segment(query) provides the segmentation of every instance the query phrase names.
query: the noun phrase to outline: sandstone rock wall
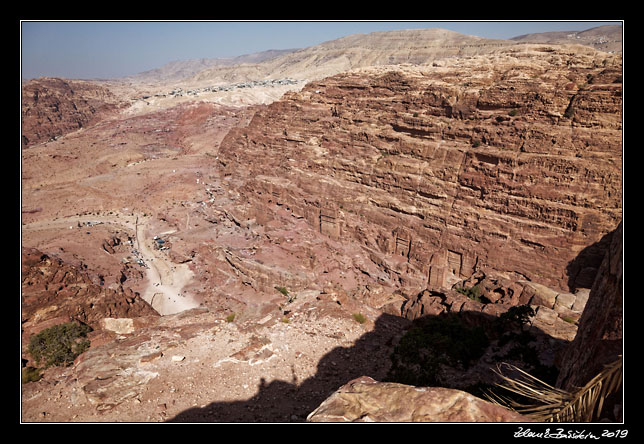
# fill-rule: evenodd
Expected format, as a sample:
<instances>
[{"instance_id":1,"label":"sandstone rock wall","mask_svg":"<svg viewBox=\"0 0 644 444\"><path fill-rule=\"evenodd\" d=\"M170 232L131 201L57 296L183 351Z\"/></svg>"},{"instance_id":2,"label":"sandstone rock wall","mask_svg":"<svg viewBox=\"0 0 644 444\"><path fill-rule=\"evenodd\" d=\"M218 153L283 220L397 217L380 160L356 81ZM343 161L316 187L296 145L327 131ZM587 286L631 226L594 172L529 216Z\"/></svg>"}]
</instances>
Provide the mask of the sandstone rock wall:
<instances>
[{"instance_id":1,"label":"sandstone rock wall","mask_svg":"<svg viewBox=\"0 0 644 444\"><path fill-rule=\"evenodd\" d=\"M516 279L532 280L562 291L576 290L581 269L568 266L579 253L614 228L621 217L621 57L600 53L575 54L561 49L533 47L450 61L431 67L381 67L341 74L312 83L257 112L248 127L231 131L222 143L218 156L231 181L267 220L267 202L280 202L331 238L356 240L373 253L374 261L396 257L409 264L411 278L425 282L430 289L441 290L471 276L477 270L499 270ZM583 265L585 276L600 267L596 255Z\"/></svg>"},{"instance_id":2,"label":"sandstone rock wall","mask_svg":"<svg viewBox=\"0 0 644 444\"><path fill-rule=\"evenodd\" d=\"M618 227L610 234L610 244L589 295L587 304L579 322L579 328L577 334L567 350L562 363L557 385L566 390L573 391L577 388L583 386L603 370L604 366L616 361L623 352L623 304L624 300L623 285L623 226L621 222ZM609 402L610 406L622 403L619 396Z\"/></svg>"},{"instance_id":3,"label":"sandstone rock wall","mask_svg":"<svg viewBox=\"0 0 644 444\"><path fill-rule=\"evenodd\" d=\"M96 83L84 81L66 80L55 78L41 78L29 81L22 87L22 144L23 148L61 136L70 132L87 126L96 121L112 110L118 109L121 105L116 97L106 88Z\"/></svg>"}]
</instances>

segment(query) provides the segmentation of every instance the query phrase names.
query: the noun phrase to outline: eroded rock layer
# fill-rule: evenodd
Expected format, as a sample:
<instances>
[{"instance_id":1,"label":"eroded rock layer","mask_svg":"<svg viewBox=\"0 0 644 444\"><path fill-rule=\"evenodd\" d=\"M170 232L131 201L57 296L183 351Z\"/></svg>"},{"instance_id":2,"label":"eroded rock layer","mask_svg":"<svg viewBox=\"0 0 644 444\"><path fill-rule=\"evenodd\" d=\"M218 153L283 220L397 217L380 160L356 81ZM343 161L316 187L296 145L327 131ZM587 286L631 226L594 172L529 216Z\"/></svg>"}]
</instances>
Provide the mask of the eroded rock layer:
<instances>
[{"instance_id":1,"label":"eroded rock layer","mask_svg":"<svg viewBox=\"0 0 644 444\"><path fill-rule=\"evenodd\" d=\"M248 127L235 129L224 139L218 154L231 182L249 201L249 216L264 224L273 217L265 203L279 203L331 238L359 241L370 254L370 258L405 288L443 290L481 271L499 271L511 279L533 281L566 291L590 287L603 255L587 249L616 227L621 218L622 110L621 56L589 51L583 54L545 47L500 50L497 54L438 62L430 67L380 67L345 73L314 82L257 112Z\"/></svg>"},{"instance_id":2,"label":"eroded rock layer","mask_svg":"<svg viewBox=\"0 0 644 444\"><path fill-rule=\"evenodd\" d=\"M23 148L61 136L92 124L104 117L111 111L119 108L123 105L119 100L109 89L94 82L77 80L68 80L44 77L27 82L22 88L21 104L22 108L22 144Z\"/></svg>"},{"instance_id":3,"label":"eroded rock layer","mask_svg":"<svg viewBox=\"0 0 644 444\"><path fill-rule=\"evenodd\" d=\"M361 377L349 382L334 393L306 418L311 422L514 422L530 422L529 418L495 405L462 391L438 387L416 387L402 384L378 382L368 377Z\"/></svg>"}]
</instances>

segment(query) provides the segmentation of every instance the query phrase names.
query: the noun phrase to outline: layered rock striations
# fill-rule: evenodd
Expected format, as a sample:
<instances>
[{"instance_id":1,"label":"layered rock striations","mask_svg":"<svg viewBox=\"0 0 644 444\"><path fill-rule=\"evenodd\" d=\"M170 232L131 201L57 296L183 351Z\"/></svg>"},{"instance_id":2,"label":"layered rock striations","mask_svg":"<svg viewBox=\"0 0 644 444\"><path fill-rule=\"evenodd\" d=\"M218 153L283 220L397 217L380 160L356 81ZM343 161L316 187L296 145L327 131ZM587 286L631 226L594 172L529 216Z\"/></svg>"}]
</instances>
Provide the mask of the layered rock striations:
<instances>
[{"instance_id":1,"label":"layered rock striations","mask_svg":"<svg viewBox=\"0 0 644 444\"><path fill-rule=\"evenodd\" d=\"M602 255L588 255L579 263L572 262L584 249L615 228L621 218L622 106L621 57L592 51L571 51L543 46L524 46L488 55L440 62L431 67L378 67L341 74L313 83L258 111L248 127L232 130L222 143L218 155L231 183L252 203L257 221L264 224L272 218L269 204L277 202L330 238L358 241L376 263L402 288L443 290L480 273L494 272L512 280L534 281L565 292L590 287Z\"/></svg>"},{"instance_id":2,"label":"layered rock striations","mask_svg":"<svg viewBox=\"0 0 644 444\"><path fill-rule=\"evenodd\" d=\"M361 377L351 381L337 390L315 410L308 415L307 422L441 422L445 423L456 422L464 423L469 422L531 422L528 418L497 405L492 404L463 391L438 387L417 387L396 383L378 382L368 377Z\"/></svg>"},{"instance_id":3,"label":"layered rock striations","mask_svg":"<svg viewBox=\"0 0 644 444\"><path fill-rule=\"evenodd\" d=\"M23 85L21 98L22 114L22 144L23 148L55 138L85 127L94 123L105 117L109 112L120 108L122 104L118 98L107 88L95 82L54 78L38 78L30 81Z\"/></svg>"}]
</instances>

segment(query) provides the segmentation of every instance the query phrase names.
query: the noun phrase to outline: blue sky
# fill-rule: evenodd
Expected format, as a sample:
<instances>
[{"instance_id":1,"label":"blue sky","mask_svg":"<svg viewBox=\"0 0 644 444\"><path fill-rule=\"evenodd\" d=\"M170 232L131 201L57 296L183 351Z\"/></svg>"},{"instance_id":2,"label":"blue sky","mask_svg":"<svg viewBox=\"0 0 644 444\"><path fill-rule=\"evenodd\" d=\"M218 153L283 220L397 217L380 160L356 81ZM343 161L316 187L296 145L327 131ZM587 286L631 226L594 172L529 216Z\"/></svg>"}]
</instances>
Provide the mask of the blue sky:
<instances>
[{"instance_id":1,"label":"blue sky","mask_svg":"<svg viewBox=\"0 0 644 444\"><path fill-rule=\"evenodd\" d=\"M436 22L350 21L239 21L187 22L83 21L21 21L21 76L26 79L43 76L56 76L70 78L110 78L130 75L159 67L171 61L188 59L229 57L274 49L304 48L352 34L403 29L442 28L481 37L506 39L527 33L583 30L606 24L618 24L622 22L556 21L471 21L467 22L447 21Z\"/></svg>"}]
</instances>

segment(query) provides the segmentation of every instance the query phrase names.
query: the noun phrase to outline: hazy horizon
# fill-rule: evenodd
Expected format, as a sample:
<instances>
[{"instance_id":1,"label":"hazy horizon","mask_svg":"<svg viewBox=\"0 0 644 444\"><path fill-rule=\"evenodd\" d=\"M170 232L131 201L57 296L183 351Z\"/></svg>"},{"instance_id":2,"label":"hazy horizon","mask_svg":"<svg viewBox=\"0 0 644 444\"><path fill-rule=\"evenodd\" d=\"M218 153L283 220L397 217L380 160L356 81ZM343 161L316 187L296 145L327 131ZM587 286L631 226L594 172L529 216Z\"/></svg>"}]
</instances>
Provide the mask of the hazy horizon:
<instances>
[{"instance_id":1,"label":"hazy horizon","mask_svg":"<svg viewBox=\"0 0 644 444\"><path fill-rule=\"evenodd\" d=\"M26 80L44 76L77 79L109 79L133 75L157 68L171 62L184 60L226 58L272 50L299 49L313 46L349 35L404 29L440 28L480 37L496 39L508 39L526 34L559 31L581 31L602 25L622 25L621 21L390 21L146 21L35 21L23 20L21 24L21 77Z\"/></svg>"}]
</instances>

